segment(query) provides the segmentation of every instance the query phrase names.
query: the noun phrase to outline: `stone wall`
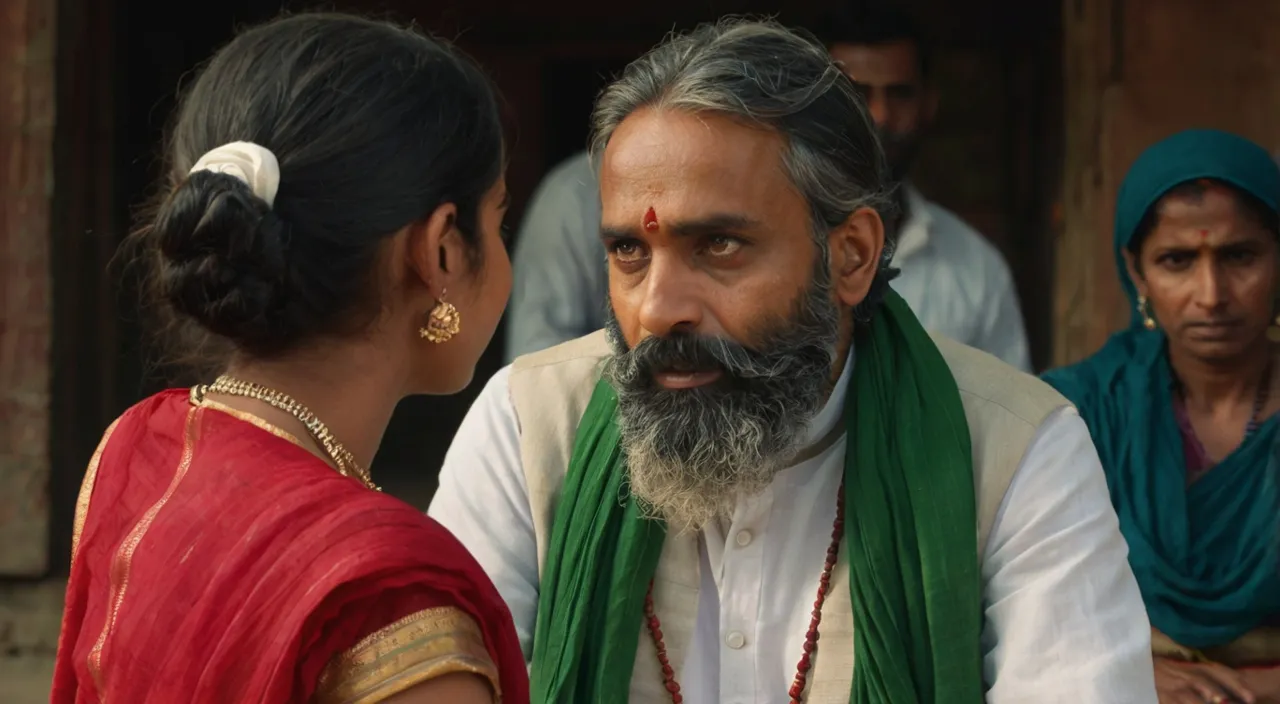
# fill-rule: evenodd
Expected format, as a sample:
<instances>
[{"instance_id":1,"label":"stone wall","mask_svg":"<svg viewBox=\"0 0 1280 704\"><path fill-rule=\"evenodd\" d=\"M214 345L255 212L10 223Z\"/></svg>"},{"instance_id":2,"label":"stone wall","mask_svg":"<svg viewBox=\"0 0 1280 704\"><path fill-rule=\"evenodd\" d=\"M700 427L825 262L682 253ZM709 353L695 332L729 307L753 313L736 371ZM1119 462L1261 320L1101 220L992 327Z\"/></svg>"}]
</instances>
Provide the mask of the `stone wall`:
<instances>
[{"instance_id":1,"label":"stone wall","mask_svg":"<svg viewBox=\"0 0 1280 704\"><path fill-rule=\"evenodd\" d=\"M65 584L61 579L21 584L0 584L0 702L7 704L42 704L49 701L49 691L57 645Z\"/></svg>"},{"instance_id":2,"label":"stone wall","mask_svg":"<svg viewBox=\"0 0 1280 704\"><path fill-rule=\"evenodd\" d=\"M52 148L54 121L54 0L0 0L0 576L41 577L48 568L50 380L51 328L50 202L52 193Z\"/></svg>"},{"instance_id":3,"label":"stone wall","mask_svg":"<svg viewBox=\"0 0 1280 704\"><path fill-rule=\"evenodd\" d=\"M54 0L0 0L0 702L22 704L47 701L65 582L31 580L45 575L49 567L49 461L51 341L50 203L52 191L55 49ZM25 581L4 581L16 577Z\"/></svg>"}]
</instances>

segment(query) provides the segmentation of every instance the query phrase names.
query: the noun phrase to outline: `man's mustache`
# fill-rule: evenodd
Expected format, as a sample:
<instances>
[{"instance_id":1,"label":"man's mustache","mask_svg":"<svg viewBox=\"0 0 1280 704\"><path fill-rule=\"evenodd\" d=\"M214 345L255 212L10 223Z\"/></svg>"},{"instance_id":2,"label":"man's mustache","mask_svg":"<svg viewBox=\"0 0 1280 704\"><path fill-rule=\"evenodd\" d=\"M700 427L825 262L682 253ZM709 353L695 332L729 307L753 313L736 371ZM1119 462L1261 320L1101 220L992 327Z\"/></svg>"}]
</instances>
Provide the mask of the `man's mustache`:
<instances>
[{"instance_id":1,"label":"man's mustache","mask_svg":"<svg viewBox=\"0 0 1280 704\"><path fill-rule=\"evenodd\" d=\"M629 385L652 383L654 373L667 371L692 372L718 370L738 379L748 379L766 375L769 365L765 354L728 338L687 333L679 333L667 336L649 336L635 346L615 357L615 368L618 382Z\"/></svg>"}]
</instances>

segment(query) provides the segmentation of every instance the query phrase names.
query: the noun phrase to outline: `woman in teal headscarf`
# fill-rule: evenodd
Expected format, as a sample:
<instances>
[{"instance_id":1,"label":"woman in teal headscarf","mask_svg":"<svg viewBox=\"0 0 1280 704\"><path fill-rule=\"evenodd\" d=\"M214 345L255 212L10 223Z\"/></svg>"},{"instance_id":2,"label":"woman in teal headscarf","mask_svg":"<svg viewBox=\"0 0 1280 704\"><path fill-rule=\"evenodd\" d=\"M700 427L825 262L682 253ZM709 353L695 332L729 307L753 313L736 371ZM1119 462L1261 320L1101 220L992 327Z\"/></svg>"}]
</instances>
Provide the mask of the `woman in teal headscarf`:
<instances>
[{"instance_id":1,"label":"woman in teal headscarf","mask_svg":"<svg viewBox=\"0 0 1280 704\"><path fill-rule=\"evenodd\" d=\"M1101 350L1079 364L1047 373L1044 378L1077 405L1095 440L1151 622L1160 702L1280 701L1280 450L1275 413L1280 406L1280 370L1270 337L1279 331L1275 305L1280 291L1279 169L1264 148L1238 136L1214 130L1192 130L1176 134L1148 148L1131 167L1119 192L1115 224L1115 258L1134 313L1130 328L1113 336Z\"/></svg>"}]
</instances>

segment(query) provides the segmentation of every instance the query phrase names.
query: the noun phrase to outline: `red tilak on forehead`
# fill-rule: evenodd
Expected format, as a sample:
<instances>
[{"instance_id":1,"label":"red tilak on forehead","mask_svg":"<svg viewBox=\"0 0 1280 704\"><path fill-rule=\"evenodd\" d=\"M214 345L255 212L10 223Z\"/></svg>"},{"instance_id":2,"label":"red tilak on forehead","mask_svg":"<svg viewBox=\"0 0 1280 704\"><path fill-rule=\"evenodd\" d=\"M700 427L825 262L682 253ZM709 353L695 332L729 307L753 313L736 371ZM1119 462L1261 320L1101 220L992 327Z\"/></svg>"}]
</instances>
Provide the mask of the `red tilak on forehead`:
<instances>
[{"instance_id":1,"label":"red tilak on forehead","mask_svg":"<svg viewBox=\"0 0 1280 704\"><path fill-rule=\"evenodd\" d=\"M1199 233L1202 239L1203 239L1207 238L1209 233L1208 230L1200 229Z\"/></svg>"},{"instance_id":2,"label":"red tilak on forehead","mask_svg":"<svg viewBox=\"0 0 1280 704\"><path fill-rule=\"evenodd\" d=\"M658 231L659 225L656 213L653 207L649 207L642 221L643 227L646 231Z\"/></svg>"}]
</instances>

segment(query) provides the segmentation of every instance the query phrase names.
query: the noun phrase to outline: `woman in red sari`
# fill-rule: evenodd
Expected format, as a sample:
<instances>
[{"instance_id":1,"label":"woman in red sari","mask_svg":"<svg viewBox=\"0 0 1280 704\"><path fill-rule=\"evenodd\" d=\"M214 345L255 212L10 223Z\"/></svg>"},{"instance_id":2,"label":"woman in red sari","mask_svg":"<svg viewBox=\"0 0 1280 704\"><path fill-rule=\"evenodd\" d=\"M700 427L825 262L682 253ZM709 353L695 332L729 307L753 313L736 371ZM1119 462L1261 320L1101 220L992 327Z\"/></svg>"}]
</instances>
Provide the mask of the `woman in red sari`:
<instances>
[{"instance_id":1,"label":"woman in red sari","mask_svg":"<svg viewBox=\"0 0 1280 704\"><path fill-rule=\"evenodd\" d=\"M527 702L526 667L506 608L476 563L450 534L412 507L376 491L367 469L397 401L412 393L453 393L469 383L474 365L493 333L510 290L510 269L499 230L506 204L502 134L494 94L482 73L454 49L409 30L341 15L299 15L249 30L215 55L183 100L169 150L172 178L156 211L132 241L152 272L156 299L191 330L229 350L216 383L154 395L125 413L107 432L88 470L77 507L70 578L52 697L54 703Z\"/></svg>"}]
</instances>

